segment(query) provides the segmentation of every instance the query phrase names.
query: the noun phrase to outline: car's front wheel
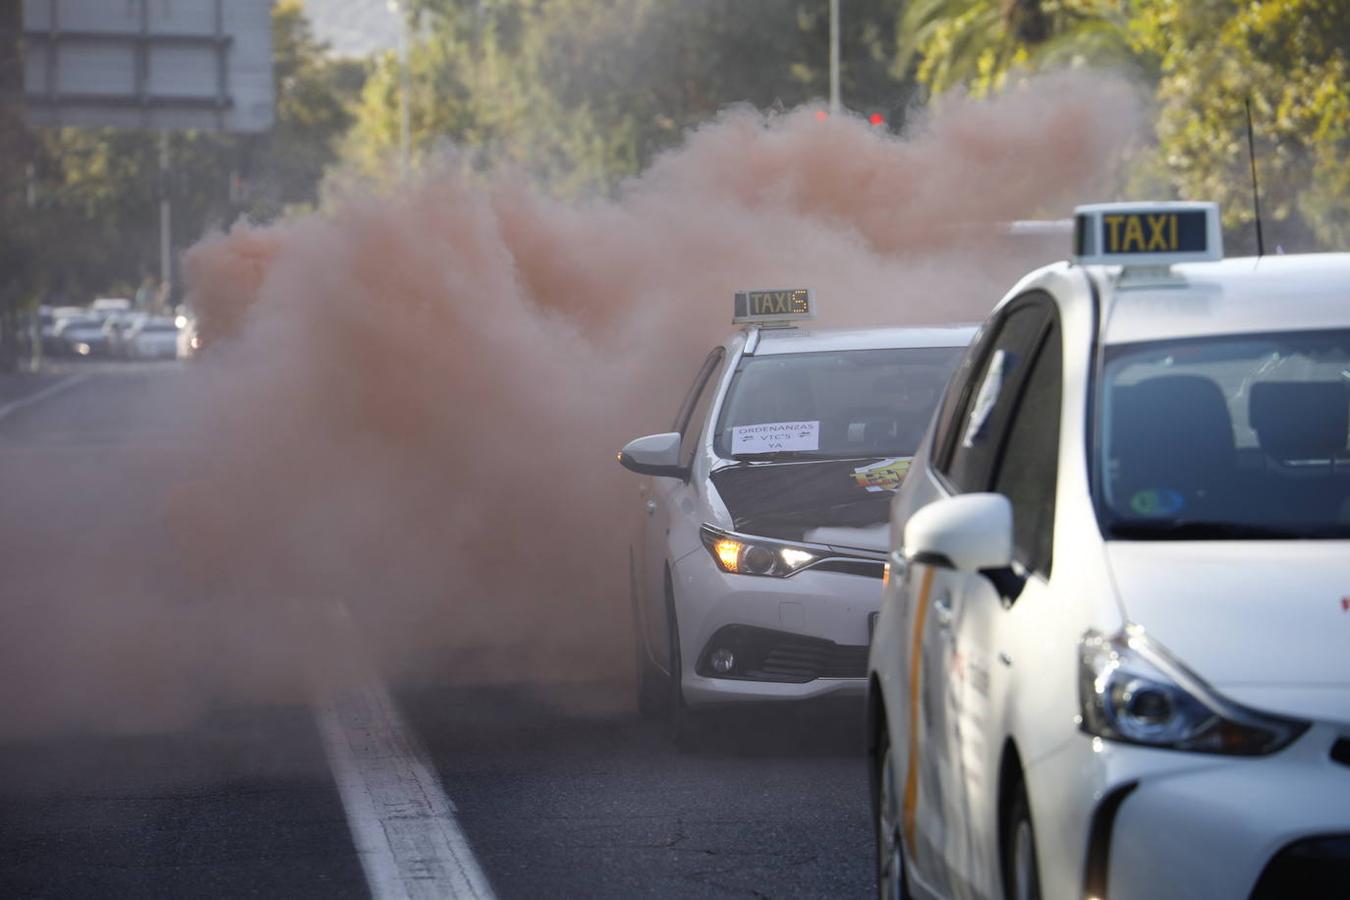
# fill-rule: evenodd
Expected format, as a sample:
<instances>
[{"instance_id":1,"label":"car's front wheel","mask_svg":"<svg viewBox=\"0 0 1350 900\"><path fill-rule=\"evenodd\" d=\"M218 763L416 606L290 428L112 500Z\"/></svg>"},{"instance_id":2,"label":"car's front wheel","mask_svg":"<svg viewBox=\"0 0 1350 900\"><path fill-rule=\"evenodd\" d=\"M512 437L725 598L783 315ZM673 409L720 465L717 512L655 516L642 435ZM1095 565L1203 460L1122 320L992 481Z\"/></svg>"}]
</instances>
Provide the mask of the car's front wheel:
<instances>
[{"instance_id":1,"label":"car's front wheel","mask_svg":"<svg viewBox=\"0 0 1350 900\"><path fill-rule=\"evenodd\" d=\"M667 705L668 726L673 742L682 750L694 749L698 744L701 732L699 716L688 707L683 695L681 646L671 578L667 571L665 585L667 618L669 670Z\"/></svg>"},{"instance_id":2,"label":"car's front wheel","mask_svg":"<svg viewBox=\"0 0 1350 900\"><path fill-rule=\"evenodd\" d=\"M668 690L666 679L650 660L641 633L641 626L635 611L634 615L635 621L635 660L637 679L637 704L640 715L645 718L657 718L664 712L668 701Z\"/></svg>"},{"instance_id":3,"label":"car's front wheel","mask_svg":"<svg viewBox=\"0 0 1350 900\"><path fill-rule=\"evenodd\" d=\"M1040 890L1035 836L1025 784L1019 781L1014 790L1007 817L1004 845L1004 874L1005 894L1008 900L1040 900L1041 894Z\"/></svg>"},{"instance_id":4,"label":"car's front wheel","mask_svg":"<svg viewBox=\"0 0 1350 900\"><path fill-rule=\"evenodd\" d=\"M877 851L876 862L878 897L882 900L904 900L910 896L907 885L903 848L901 807L893 753L888 740L883 737L877 775L874 780L877 796L874 802L874 825Z\"/></svg>"}]
</instances>

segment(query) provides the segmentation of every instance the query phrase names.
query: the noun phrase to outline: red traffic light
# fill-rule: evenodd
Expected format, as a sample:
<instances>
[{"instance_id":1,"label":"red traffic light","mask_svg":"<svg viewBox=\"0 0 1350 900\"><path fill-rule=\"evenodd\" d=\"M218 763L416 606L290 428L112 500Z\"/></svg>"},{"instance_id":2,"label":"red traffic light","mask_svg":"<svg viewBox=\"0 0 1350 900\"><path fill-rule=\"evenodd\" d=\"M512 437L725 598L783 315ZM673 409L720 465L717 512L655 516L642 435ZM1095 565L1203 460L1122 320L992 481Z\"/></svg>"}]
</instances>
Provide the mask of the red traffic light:
<instances>
[{"instance_id":1,"label":"red traffic light","mask_svg":"<svg viewBox=\"0 0 1350 900\"><path fill-rule=\"evenodd\" d=\"M879 112L874 112L869 117L868 121L873 126L881 126L887 124L883 114Z\"/></svg>"}]
</instances>

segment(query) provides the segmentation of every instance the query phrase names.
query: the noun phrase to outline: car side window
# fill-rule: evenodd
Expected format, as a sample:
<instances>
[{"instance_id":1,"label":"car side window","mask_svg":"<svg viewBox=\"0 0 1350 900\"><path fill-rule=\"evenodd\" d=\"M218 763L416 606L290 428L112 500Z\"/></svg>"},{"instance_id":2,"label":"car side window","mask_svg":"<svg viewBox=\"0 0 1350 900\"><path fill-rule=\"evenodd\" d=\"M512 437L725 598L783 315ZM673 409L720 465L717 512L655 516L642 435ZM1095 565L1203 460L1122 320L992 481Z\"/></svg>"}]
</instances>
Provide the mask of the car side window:
<instances>
[{"instance_id":1,"label":"car side window","mask_svg":"<svg viewBox=\"0 0 1350 900\"><path fill-rule=\"evenodd\" d=\"M963 398L967 384L972 380L974 370L982 360L993 336L998 330L997 322L990 321L978 330L949 381L942 400L934 433L931 455L932 465L945 472L951 444L950 439L959 409L963 406Z\"/></svg>"},{"instance_id":2,"label":"car side window","mask_svg":"<svg viewBox=\"0 0 1350 900\"><path fill-rule=\"evenodd\" d=\"M1053 535L1059 454L1060 418L1062 399L1062 344L1058 324L1052 322L1027 373L1023 389L1012 413L1006 439L1000 451L992 490L1009 498L1013 508L1014 556L1027 570L1049 576L1052 559Z\"/></svg>"},{"instance_id":3,"label":"car side window","mask_svg":"<svg viewBox=\"0 0 1350 900\"><path fill-rule=\"evenodd\" d=\"M1053 313L1053 302L1045 294L1035 293L1012 301L989 345L988 352L975 368L976 376L963 388L963 401L949 428L947 457L939 467L956 491L960 493L983 490L989 483L1012 409L1027 371L1029 360L1039 344Z\"/></svg>"},{"instance_id":4,"label":"car side window","mask_svg":"<svg viewBox=\"0 0 1350 900\"><path fill-rule=\"evenodd\" d=\"M677 415L673 429L681 434L680 465L687 466L691 464L701 432L701 426L713 396L725 354L724 348L718 347L711 352L698 372L693 385Z\"/></svg>"}]
</instances>

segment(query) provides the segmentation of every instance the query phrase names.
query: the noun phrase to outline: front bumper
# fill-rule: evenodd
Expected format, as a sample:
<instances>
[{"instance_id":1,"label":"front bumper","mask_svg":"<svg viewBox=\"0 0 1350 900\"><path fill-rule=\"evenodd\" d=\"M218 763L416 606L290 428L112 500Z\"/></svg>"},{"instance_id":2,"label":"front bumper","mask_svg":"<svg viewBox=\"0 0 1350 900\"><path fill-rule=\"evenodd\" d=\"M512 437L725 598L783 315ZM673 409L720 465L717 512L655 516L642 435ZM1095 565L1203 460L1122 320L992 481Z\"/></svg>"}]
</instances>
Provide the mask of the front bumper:
<instances>
[{"instance_id":1,"label":"front bumper","mask_svg":"<svg viewBox=\"0 0 1350 900\"><path fill-rule=\"evenodd\" d=\"M1350 734L1350 726L1315 725L1289 747L1269 757L1239 758L1161 750L1103 742L1082 735L1031 767L1026 773L1038 846L1043 892L1047 896L1104 896L1113 900L1251 896L1258 886L1278 897L1282 878L1327 878L1326 872L1350 873L1350 859L1330 858L1350 835L1350 766L1334 758L1334 748ZM1306 843L1319 838L1310 859Z\"/></svg>"},{"instance_id":2,"label":"front bumper","mask_svg":"<svg viewBox=\"0 0 1350 900\"><path fill-rule=\"evenodd\" d=\"M684 698L692 706L744 701L802 700L829 696L865 694L869 615L880 608L882 583L878 578L841 572L805 570L785 579L723 573L703 551L686 555L672 567L677 621L679 625ZM735 636L756 659L752 676L718 677L710 672L707 660L716 636L719 642Z\"/></svg>"}]
</instances>

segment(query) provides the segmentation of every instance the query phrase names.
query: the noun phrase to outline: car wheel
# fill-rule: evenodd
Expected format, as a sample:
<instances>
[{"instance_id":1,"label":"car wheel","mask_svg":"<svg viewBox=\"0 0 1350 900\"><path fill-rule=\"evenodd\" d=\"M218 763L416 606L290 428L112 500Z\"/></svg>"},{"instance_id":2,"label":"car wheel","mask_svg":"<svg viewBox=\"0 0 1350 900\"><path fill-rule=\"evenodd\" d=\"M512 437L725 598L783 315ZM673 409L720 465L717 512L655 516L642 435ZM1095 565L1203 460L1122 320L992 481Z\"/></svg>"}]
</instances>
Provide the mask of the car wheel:
<instances>
[{"instance_id":1,"label":"car wheel","mask_svg":"<svg viewBox=\"0 0 1350 900\"><path fill-rule=\"evenodd\" d=\"M665 582L670 673L668 681L667 712L668 727L673 741L680 750L693 750L700 741L699 717L687 705L684 699L682 685L682 665L681 648L671 578L667 571Z\"/></svg>"},{"instance_id":2,"label":"car wheel","mask_svg":"<svg viewBox=\"0 0 1350 900\"><path fill-rule=\"evenodd\" d=\"M637 703L639 714L645 718L658 718L665 711L669 692L665 677L652 662L646 649L640 613L636 579L632 579L631 589L633 598L632 611L634 630L635 668L637 683Z\"/></svg>"},{"instance_id":3,"label":"car wheel","mask_svg":"<svg viewBox=\"0 0 1350 900\"><path fill-rule=\"evenodd\" d=\"M877 793L874 805L874 826L876 841L876 869L878 896L882 900L907 900L910 896L903 850L902 821L902 807L898 794L898 780L895 776L894 756L888 740L883 736L877 776L874 780Z\"/></svg>"},{"instance_id":4,"label":"car wheel","mask_svg":"<svg viewBox=\"0 0 1350 900\"><path fill-rule=\"evenodd\" d=\"M1040 900L1040 890L1035 836L1025 784L1018 782L1008 811L1006 838L1004 842L1004 874L1005 894L1008 900Z\"/></svg>"}]
</instances>

